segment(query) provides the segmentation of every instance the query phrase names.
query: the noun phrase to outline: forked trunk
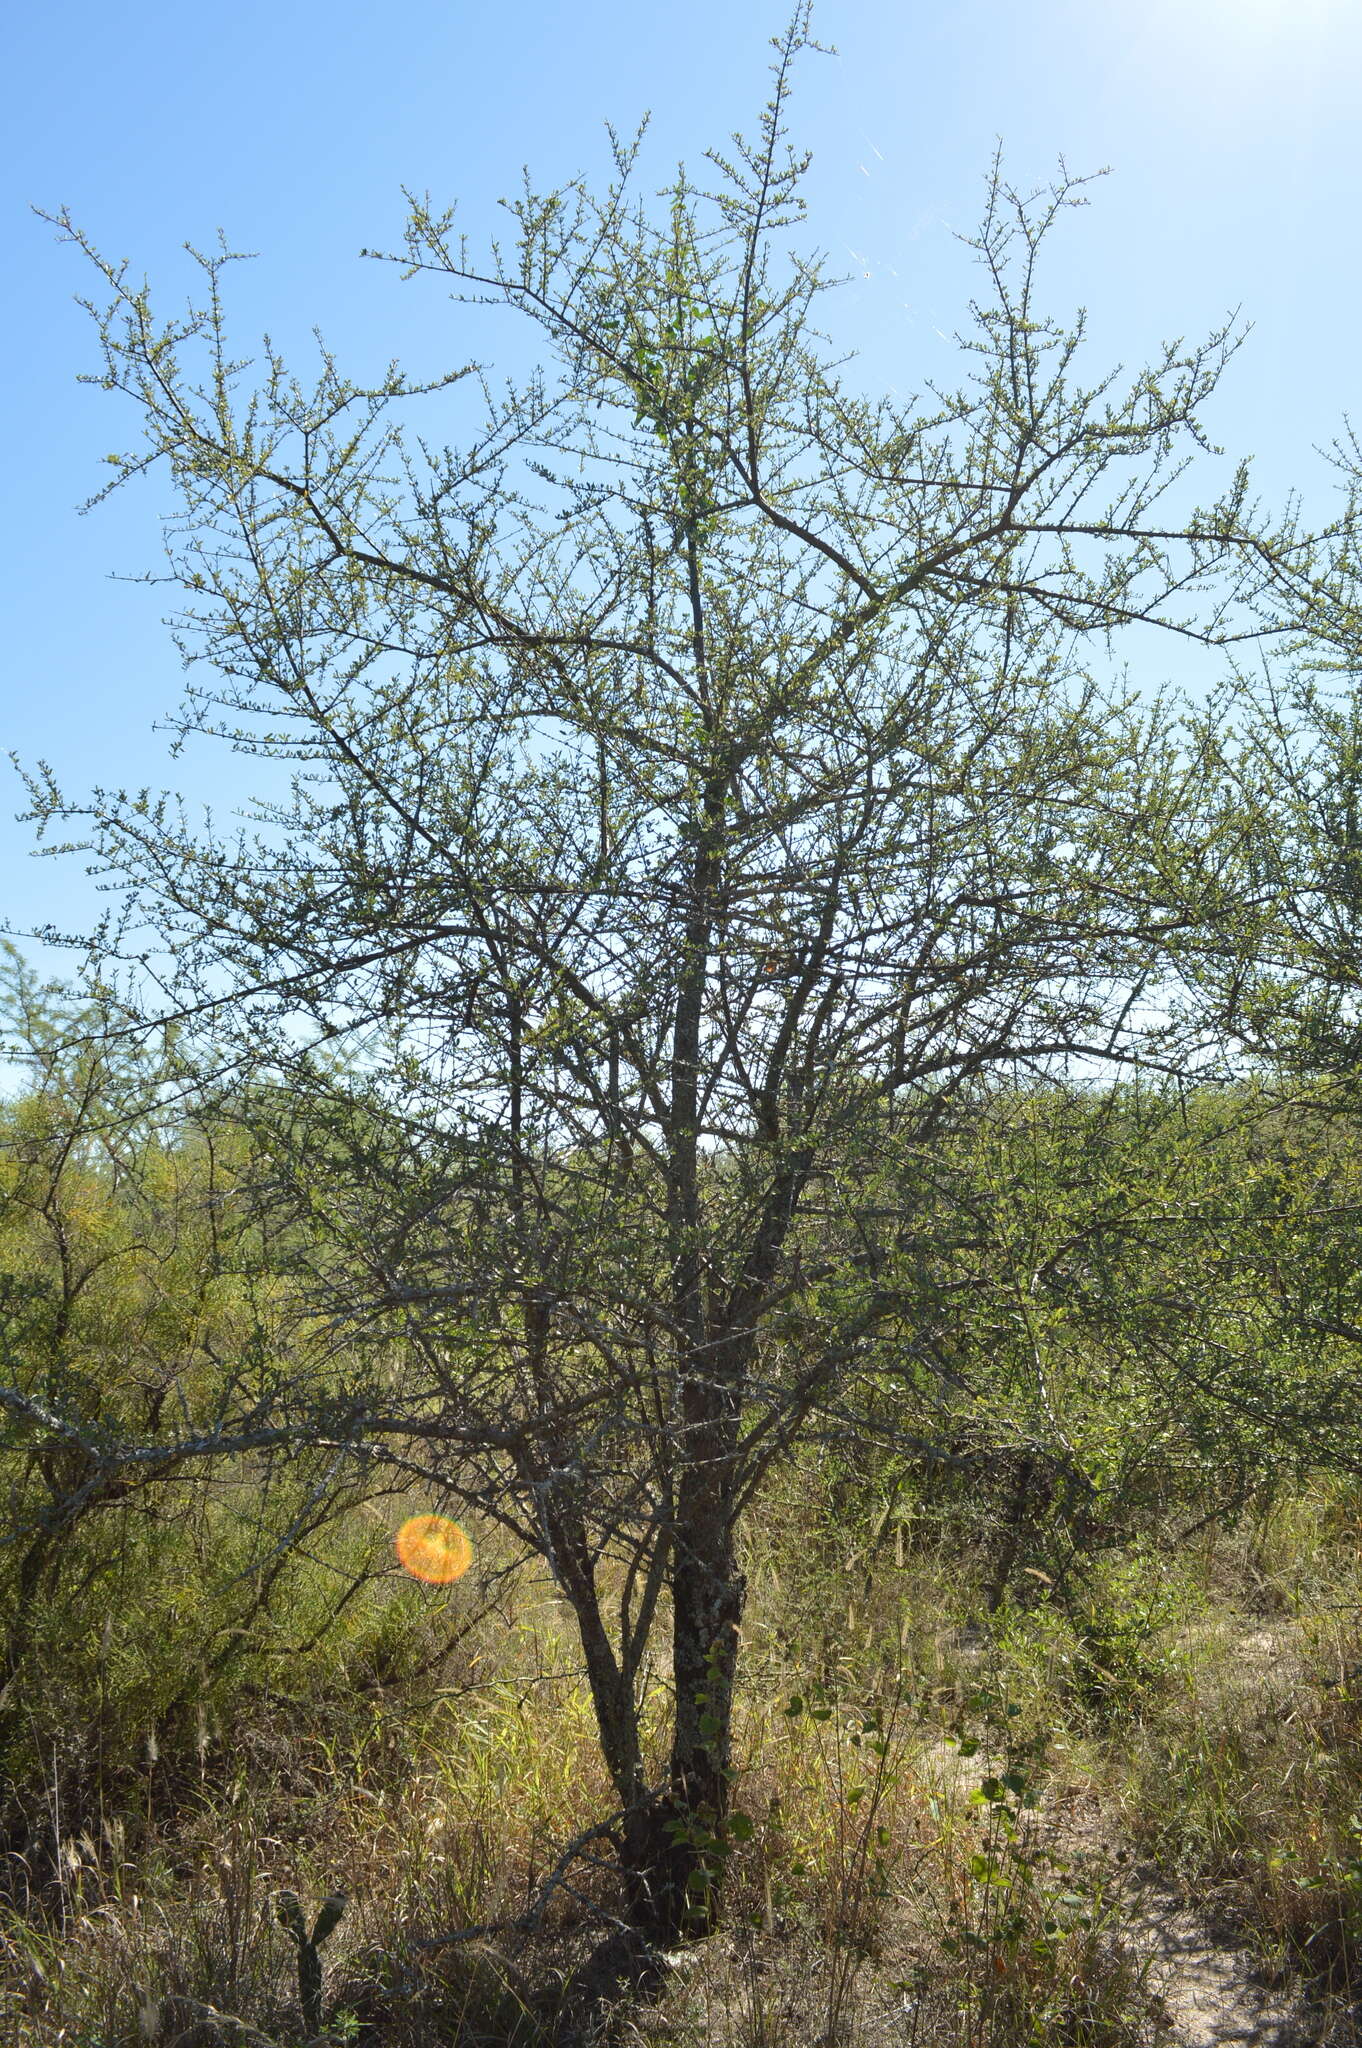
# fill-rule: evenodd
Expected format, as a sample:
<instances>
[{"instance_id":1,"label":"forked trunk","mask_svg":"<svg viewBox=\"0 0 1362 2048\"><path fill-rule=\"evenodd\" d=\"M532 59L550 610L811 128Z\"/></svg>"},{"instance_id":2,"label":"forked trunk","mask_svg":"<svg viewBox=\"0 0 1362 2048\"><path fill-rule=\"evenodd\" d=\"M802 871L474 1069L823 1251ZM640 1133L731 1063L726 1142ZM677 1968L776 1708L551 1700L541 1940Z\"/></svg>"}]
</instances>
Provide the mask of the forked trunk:
<instances>
[{"instance_id":1,"label":"forked trunk","mask_svg":"<svg viewBox=\"0 0 1362 2048\"><path fill-rule=\"evenodd\" d=\"M697 1460L684 1471L678 1491L672 1581L675 1720L666 1794L637 1815L626 1835L625 1858L631 1886L630 1912L654 1939L665 1944L710 1930L721 1902L731 1781L732 1724L740 1624L746 1585L737 1563L727 1473L722 1463Z\"/></svg>"}]
</instances>

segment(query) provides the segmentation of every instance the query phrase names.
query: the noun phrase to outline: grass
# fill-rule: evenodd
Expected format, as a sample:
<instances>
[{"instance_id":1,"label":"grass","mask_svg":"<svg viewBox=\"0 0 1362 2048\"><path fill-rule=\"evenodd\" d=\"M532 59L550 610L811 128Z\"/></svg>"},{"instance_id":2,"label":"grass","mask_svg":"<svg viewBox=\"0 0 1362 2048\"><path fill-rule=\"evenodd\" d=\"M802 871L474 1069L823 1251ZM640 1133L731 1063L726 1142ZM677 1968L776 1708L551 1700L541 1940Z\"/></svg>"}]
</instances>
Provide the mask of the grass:
<instances>
[{"instance_id":1,"label":"grass","mask_svg":"<svg viewBox=\"0 0 1362 2048\"><path fill-rule=\"evenodd\" d=\"M773 1498L753 1557L724 1929L669 1967L662 1991L619 2021L640 2042L943 2044L943 2048L1136 2048L1159 2031L1141 1959L1119 1941L1118 1856L1146 1857L1335 2015L1349 2011L1362 1961L1362 1676L1355 1504L1341 1493L1301 1496L1261 1523L1170 1552L1155 1539L1099 1560L1063 1596L1037 1572L994 1595L989 1547L910 1542L829 1515L809 1542L807 1488L800 1501ZM562 1843L613 1804L561 1607L542 1581L490 1555L461 1587L439 1596L377 1577L351 1600L317 1657L282 1687L248 1657L199 1714L137 1729L123 1706L99 1726L99 1686L87 1683L51 1753L39 1714L11 1753L12 1800L28 1802L29 1837L10 1850L0 1928L0 2038L18 2048L190 2048L193 2037L295 2048L303 2041L295 1941L274 1917L279 1891L295 1891L308 1924L326 1893L344 1892L348 1908L322 1955L328 2038L387 2048L545 2040L556 1988L591 1937L588 1900L560 1890L540 1932L498 1953L485 1944L421 1947L445 1933L523 1913ZM327 1601L324 1549L285 1607L293 1629ZM129 1627L122 1698L154 1699L156 1670L136 1671ZM1058 1833L1047 1818L1081 1797L1092 1824ZM69 1761L98 1754L104 1769L83 1779ZM337 1531L337 1557L353 1556L354 1534Z\"/></svg>"}]
</instances>

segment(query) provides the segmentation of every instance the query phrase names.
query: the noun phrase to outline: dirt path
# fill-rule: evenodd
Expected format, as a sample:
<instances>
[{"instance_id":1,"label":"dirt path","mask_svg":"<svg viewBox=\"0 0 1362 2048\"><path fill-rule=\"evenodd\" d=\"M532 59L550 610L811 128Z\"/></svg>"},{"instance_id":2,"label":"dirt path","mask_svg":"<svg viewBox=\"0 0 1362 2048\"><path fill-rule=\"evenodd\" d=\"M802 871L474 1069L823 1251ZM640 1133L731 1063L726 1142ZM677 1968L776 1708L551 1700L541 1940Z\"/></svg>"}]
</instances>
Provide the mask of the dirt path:
<instances>
[{"instance_id":1,"label":"dirt path","mask_svg":"<svg viewBox=\"0 0 1362 2048\"><path fill-rule=\"evenodd\" d=\"M1113 1935L1147 1974L1147 1984L1165 2010L1168 2032L1160 2041L1168 2048L1229 2048L1315 2048L1321 2038L1297 2001L1262 1985L1251 1952L1215 1931L1152 1866L1127 1863ZM1042 1795L1036 1817L1043 1835L1062 1853L1086 1861L1096 1856L1109 1870L1124 1860L1096 1817L1096 1795L1070 1791L1055 1801ZM989 1766L981 1754L964 1760L950 1742L940 1742L920 1753L918 1771L948 1796L966 1794Z\"/></svg>"},{"instance_id":2,"label":"dirt path","mask_svg":"<svg viewBox=\"0 0 1362 2048\"><path fill-rule=\"evenodd\" d=\"M1257 1982L1249 1953L1219 1937L1151 1867L1137 1868L1123 1897L1119 1939L1148 1966L1150 1985L1164 2003L1173 2040L1182 2048L1218 2048L1218 2044L1248 2044L1248 2048L1305 2048L1316 2037L1297 2005Z\"/></svg>"}]
</instances>

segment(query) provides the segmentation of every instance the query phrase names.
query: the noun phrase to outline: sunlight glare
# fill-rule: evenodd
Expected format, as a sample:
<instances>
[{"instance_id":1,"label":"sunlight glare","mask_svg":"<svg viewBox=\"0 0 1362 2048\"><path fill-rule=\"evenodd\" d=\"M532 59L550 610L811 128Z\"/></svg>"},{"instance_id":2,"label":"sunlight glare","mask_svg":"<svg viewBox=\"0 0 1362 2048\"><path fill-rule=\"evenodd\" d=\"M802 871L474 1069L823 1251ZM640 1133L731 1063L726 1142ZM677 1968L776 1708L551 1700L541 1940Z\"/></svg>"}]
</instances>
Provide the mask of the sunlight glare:
<instances>
[{"instance_id":1,"label":"sunlight glare","mask_svg":"<svg viewBox=\"0 0 1362 2048\"><path fill-rule=\"evenodd\" d=\"M473 1558L472 1544L457 1523L438 1515L428 1514L410 1517L397 1532L395 1545L399 1562L409 1574L430 1584L448 1584L460 1578L470 1569Z\"/></svg>"}]
</instances>

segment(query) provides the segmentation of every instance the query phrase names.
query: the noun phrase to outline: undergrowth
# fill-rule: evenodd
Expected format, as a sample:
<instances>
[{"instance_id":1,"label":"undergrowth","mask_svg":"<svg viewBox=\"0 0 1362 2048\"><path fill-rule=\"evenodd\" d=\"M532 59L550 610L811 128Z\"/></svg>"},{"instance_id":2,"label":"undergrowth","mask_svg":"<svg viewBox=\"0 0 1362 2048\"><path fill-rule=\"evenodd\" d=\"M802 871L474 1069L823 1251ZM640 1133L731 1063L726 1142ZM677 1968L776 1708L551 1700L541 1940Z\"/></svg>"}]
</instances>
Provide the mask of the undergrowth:
<instances>
[{"instance_id":1,"label":"undergrowth","mask_svg":"<svg viewBox=\"0 0 1362 2048\"><path fill-rule=\"evenodd\" d=\"M1154 1526L1058 1580L1042 1566L1018 1566L1000 1595L986 1530L971 1548L937 1539L923 1517L909 1539L879 1512L811 1511L806 1473L796 1496L773 1492L748 1558L747 1679L738 1717L734 1808L721 1843L726 1908L720 1933L668 1959L664 1979L617 2020L646 2042L893 2043L998 2048L1056 2042L1126 2048L1158 2038L1157 2005L1140 1957L1120 1941L1121 1870L1144 1856L1334 2014L1350 2007L1362 1943L1362 1675L1355 1503L1338 1489L1292 1499L1253 1522L1176 1546ZM354 1513L314 1541L311 1563L262 1620L267 1647L329 1616L342 1571L358 1588L304 1660L245 1654L209 1673L201 1695L164 1693L191 1631L185 1552L168 1582L155 1545L108 1633L73 1633L6 1751L11 1835L0 1921L0 2034L16 2048L188 2048L214 2041L297 2048L305 2034L295 1933L278 1919L280 1893L295 1893L308 1928L328 1895L347 1901L320 1959L325 2040L378 2048L550 2041L559 1990L619 1902L607 1858L582 1858L536 1920L496 1939L448 1941L485 1925L524 1923L565 1841L608 1816L612 1801L566 1616L553 1588L486 1542L474 1572L454 1589L419 1588L377 1567L392 1511ZM1094 1819L1075 1834L1050 1822L1081 1792ZM659 1749L669 1701L657 1677L651 1706ZM208 1584L196 1619L211 1638L218 1611Z\"/></svg>"}]
</instances>

